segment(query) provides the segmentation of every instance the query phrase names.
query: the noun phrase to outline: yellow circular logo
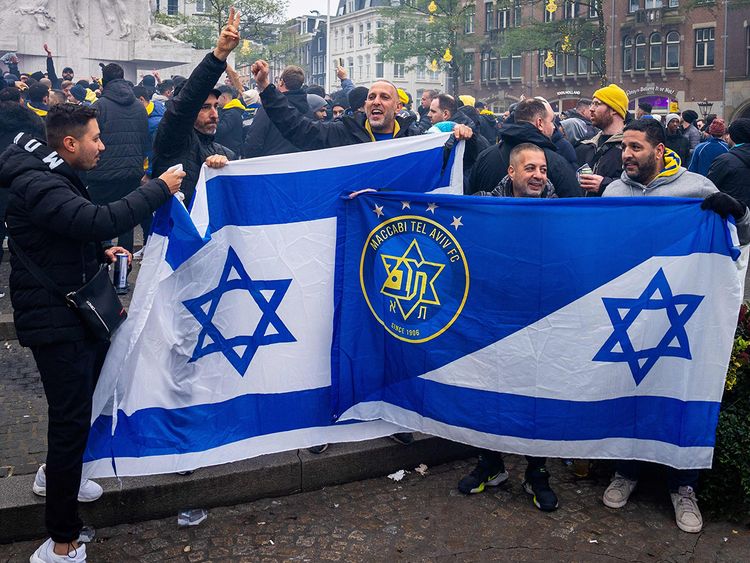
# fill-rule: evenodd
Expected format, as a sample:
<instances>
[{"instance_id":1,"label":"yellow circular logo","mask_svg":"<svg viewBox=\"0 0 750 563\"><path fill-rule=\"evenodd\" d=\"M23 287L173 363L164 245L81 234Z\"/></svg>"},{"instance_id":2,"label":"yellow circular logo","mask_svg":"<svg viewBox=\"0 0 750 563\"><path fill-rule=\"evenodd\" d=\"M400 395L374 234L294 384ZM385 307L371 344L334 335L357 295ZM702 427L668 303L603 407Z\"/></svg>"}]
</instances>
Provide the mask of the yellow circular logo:
<instances>
[{"instance_id":1,"label":"yellow circular logo","mask_svg":"<svg viewBox=\"0 0 750 563\"><path fill-rule=\"evenodd\" d=\"M385 221L370 232L362 251L360 265L360 281L364 297L372 314L394 338L413 343L423 343L435 338L447 330L459 316L465 304L469 288L469 270L464 253L454 235L436 221L419 216L407 215Z\"/></svg>"}]
</instances>

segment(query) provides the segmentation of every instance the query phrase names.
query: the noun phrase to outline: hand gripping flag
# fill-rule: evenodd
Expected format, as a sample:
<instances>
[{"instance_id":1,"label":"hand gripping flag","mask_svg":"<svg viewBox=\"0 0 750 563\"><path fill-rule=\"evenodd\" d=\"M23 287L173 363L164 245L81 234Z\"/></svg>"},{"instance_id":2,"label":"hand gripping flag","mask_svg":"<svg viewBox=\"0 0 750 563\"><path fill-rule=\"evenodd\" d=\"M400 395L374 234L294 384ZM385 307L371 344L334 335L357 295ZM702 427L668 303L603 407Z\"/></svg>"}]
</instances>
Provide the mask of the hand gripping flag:
<instances>
[{"instance_id":1,"label":"hand gripping flag","mask_svg":"<svg viewBox=\"0 0 750 563\"><path fill-rule=\"evenodd\" d=\"M419 431L498 451L551 457L635 459L658 462L684 469L710 467L721 398L741 299L746 262L740 259L733 227L714 213L701 210L698 200L663 198L542 200L383 193L361 195L346 204L340 216L334 347L334 383L340 420L384 420Z\"/></svg>"},{"instance_id":2,"label":"hand gripping flag","mask_svg":"<svg viewBox=\"0 0 750 563\"><path fill-rule=\"evenodd\" d=\"M136 475L178 471L329 442L360 440L386 435L401 430L390 423L332 424L331 359L336 213L342 191L372 188L460 193L462 186L462 142L450 153L443 146L449 135L429 136L233 162L221 170L204 170L190 215L176 199L159 210L138 279L128 319L114 338L95 394L92 430L85 458L87 475Z\"/></svg>"}]
</instances>

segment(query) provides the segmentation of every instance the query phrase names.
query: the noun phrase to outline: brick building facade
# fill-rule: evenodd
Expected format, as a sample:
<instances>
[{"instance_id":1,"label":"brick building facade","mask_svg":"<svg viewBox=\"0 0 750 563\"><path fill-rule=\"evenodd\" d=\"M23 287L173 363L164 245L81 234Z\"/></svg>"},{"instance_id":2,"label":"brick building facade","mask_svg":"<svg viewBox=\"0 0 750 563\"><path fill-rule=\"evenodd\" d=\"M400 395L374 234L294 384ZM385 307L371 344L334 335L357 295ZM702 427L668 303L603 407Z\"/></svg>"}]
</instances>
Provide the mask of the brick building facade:
<instances>
[{"instance_id":1,"label":"brick building facade","mask_svg":"<svg viewBox=\"0 0 750 563\"><path fill-rule=\"evenodd\" d=\"M750 87L748 83L750 36L750 8L725 8L724 2L712 3L708 6L686 10L679 0L605 0L603 7L607 28L606 45L607 82L617 83L628 92L633 111L640 100L651 102L655 113L668 113L670 102L677 102L680 110L693 109L701 113L698 103L706 100L712 104L711 112L732 118L737 111L750 113ZM573 106L579 97L589 97L601 85L596 63L582 54L603 47L594 43L590 45L571 37L571 50L553 55L555 65L551 69L543 65L548 52L526 53L512 57L498 57L492 44L502 40L502 35L508 28L519 25L532 16L537 20L545 18L584 18L596 23L597 13L584 2L557 0L558 10L551 16L545 14L545 2L527 2L520 0L510 5L478 0L472 22L467 21L467 33L484 34L485 40L470 42L478 46L466 48L474 55L464 64L461 90L488 102L496 111L503 110L522 96L545 96L559 112Z\"/></svg>"}]
</instances>

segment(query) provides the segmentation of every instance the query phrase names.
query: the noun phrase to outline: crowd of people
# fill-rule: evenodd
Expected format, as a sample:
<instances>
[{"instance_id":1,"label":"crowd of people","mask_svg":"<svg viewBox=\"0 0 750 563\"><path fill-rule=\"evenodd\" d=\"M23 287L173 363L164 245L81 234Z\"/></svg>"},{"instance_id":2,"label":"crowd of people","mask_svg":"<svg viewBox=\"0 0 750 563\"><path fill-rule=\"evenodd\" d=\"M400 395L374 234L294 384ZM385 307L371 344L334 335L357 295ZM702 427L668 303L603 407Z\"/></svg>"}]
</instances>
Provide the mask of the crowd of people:
<instances>
[{"instance_id":1,"label":"crowd of people","mask_svg":"<svg viewBox=\"0 0 750 563\"><path fill-rule=\"evenodd\" d=\"M177 75L163 81L156 71L133 85L117 63L101 64L101 76L78 80L69 66L57 77L53 53L46 47L47 71L21 72L12 53L0 59L7 67L0 96L0 208L11 251L10 289L18 340L33 351L49 404L48 456L35 479L34 492L46 497L46 524L51 537L32 555L31 562L86 560L85 546L77 540L82 525L76 503L96 500L103 492L95 482L81 479L83 454L89 430L92 395L109 342L93 340L71 308L52 293L26 264L37 263L64 293L76 290L94 276L100 263L112 262L120 252L132 259L134 227L140 225L147 237L152 213L175 193L190 207L202 165L220 168L231 160L289 153L450 131L449 144L465 140L464 191L466 195L533 198L677 196L703 198L703 208L735 220L741 244L750 241L750 191L741 179L750 169L750 119L737 119L729 125L715 114L702 121L693 110L657 117L644 102L632 114L627 93L614 83L598 89L558 116L544 98L524 98L497 117L475 98L426 90L414 108L411 96L384 79L367 86L356 86L341 66L337 71L341 89L328 94L319 86L305 84L304 70L290 65L273 81L265 60L252 65L253 85L248 87L226 61L239 42L239 14L232 12L214 47L187 78ZM702 519L696 497L698 472L670 469L668 481L678 527L687 532L701 531ZM463 494L479 493L508 479L500 452L483 450L475 469L457 484ZM550 512L558 507L544 458L529 457L523 485L537 508ZM618 463L612 482L603 493L603 503L612 508L624 507L636 486L642 464L627 460Z\"/></svg>"}]
</instances>

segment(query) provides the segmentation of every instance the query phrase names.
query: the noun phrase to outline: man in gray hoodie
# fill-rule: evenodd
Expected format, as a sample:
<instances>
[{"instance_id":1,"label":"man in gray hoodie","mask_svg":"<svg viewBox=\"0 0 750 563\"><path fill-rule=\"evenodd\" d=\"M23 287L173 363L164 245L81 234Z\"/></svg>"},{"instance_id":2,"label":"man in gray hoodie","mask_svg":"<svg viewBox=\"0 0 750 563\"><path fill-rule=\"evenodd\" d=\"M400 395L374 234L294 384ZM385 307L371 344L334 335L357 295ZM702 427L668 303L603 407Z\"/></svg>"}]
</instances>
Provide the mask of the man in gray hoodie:
<instances>
[{"instance_id":1,"label":"man in gray hoodie","mask_svg":"<svg viewBox=\"0 0 750 563\"><path fill-rule=\"evenodd\" d=\"M711 181L701 175L687 171L673 152L665 147L665 131L657 120L644 120L636 120L624 128L622 151L623 172L620 179L610 183L602 197L618 197L643 196L704 198L701 208L716 212L725 219L731 214L735 220L740 244L746 244L750 239L750 216L745 205L728 195L719 191ZM683 531L693 533L700 532L703 524L695 493L698 480L698 470L680 470L668 468L668 482L677 525ZM603 494L603 503L610 508L621 508L625 505L636 486L642 463L635 461L618 461L614 478Z\"/></svg>"}]
</instances>

